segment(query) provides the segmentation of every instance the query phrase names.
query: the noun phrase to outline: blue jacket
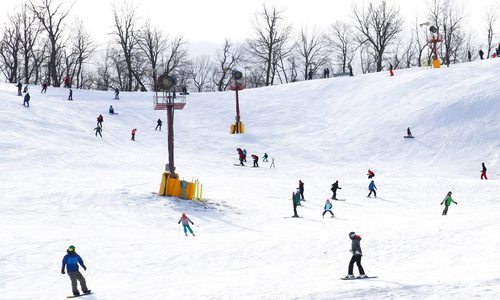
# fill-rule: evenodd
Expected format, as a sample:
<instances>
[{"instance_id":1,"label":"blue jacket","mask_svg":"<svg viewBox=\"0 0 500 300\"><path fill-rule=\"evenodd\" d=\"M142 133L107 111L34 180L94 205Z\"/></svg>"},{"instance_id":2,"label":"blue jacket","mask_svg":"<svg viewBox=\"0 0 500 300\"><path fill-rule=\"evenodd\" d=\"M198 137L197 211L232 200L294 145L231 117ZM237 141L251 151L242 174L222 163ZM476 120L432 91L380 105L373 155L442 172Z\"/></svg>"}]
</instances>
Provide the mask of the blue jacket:
<instances>
[{"instance_id":1,"label":"blue jacket","mask_svg":"<svg viewBox=\"0 0 500 300\"><path fill-rule=\"evenodd\" d=\"M67 272L77 272L79 268L78 265L79 263L85 270L87 266L85 266L83 261L80 256L76 253L77 252L73 253L68 252L68 254L64 256L63 260L62 261L62 270L60 271L64 271L65 266L67 266Z\"/></svg>"},{"instance_id":2,"label":"blue jacket","mask_svg":"<svg viewBox=\"0 0 500 300\"><path fill-rule=\"evenodd\" d=\"M325 210L329 210L333 207L332 206L331 202L327 202L327 204L326 202L324 208Z\"/></svg>"},{"instance_id":3,"label":"blue jacket","mask_svg":"<svg viewBox=\"0 0 500 300\"><path fill-rule=\"evenodd\" d=\"M368 187L370 191L373 191L377 189L377 187L375 185L374 181L372 180L369 185L369 187Z\"/></svg>"}]
</instances>

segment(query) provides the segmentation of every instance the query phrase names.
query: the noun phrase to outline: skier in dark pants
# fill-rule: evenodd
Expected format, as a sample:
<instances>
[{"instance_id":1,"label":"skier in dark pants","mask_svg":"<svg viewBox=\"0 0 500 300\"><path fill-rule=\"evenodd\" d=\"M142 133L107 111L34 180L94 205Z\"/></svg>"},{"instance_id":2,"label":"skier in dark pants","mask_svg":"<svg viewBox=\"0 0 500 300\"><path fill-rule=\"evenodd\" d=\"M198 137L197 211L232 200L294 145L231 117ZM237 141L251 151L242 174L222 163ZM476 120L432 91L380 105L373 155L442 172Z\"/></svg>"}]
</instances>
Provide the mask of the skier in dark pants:
<instances>
[{"instance_id":1,"label":"skier in dark pants","mask_svg":"<svg viewBox=\"0 0 500 300\"><path fill-rule=\"evenodd\" d=\"M373 179L370 183L368 189L369 187L370 192L367 197L371 197L372 192L373 193L375 198L377 197L376 194L376 189L377 189L375 185L374 181Z\"/></svg>"},{"instance_id":2,"label":"skier in dark pants","mask_svg":"<svg viewBox=\"0 0 500 300\"><path fill-rule=\"evenodd\" d=\"M487 180L488 179L486 174L487 168L485 166L484 161L482 164L481 179L482 181L483 179L483 178Z\"/></svg>"},{"instance_id":3,"label":"skier in dark pants","mask_svg":"<svg viewBox=\"0 0 500 300\"><path fill-rule=\"evenodd\" d=\"M253 160L253 167L259 167L258 162L259 157L257 155L253 154L251 156Z\"/></svg>"},{"instance_id":4,"label":"skier in dark pants","mask_svg":"<svg viewBox=\"0 0 500 300\"><path fill-rule=\"evenodd\" d=\"M264 153L262 161L264 162L268 162L268 154L266 153Z\"/></svg>"},{"instance_id":5,"label":"skier in dark pants","mask_svg":"<svg viewBox=\"0 0 500 300\"><path fill-rule=\"evenodd\" d=\"M294 214L293 217L299 217L297 213L297 206L301 205L300 204L300 195L298 191L296 193L292 193L292 197L293 205Z\"/></svg>"},{"instance_id":6,"label":"skier in dark pants","mask_svg":"<svg viewBox=\"0 0 500 300\"><path fill-rule=\"evenodd\" d=\"M19 81L17 85L16 85L18 89L18 96L22 96L22 83Z\"/></svg>"},{"instance_id":7,"label":"skier in dark pants","mask_svg":"<svg viewBox=\"0 0 500 300\"><path fill-rule=\"evenodd\" d=\"M348 269L348 275L344 278L351 279L355 278L353 274L353 268L355 262L357 266L360 274L357 278L363 278L367 277L364 272L364 270L361 264L362 253L360 245L361 238L360 236L355 234L355 232L349 232L349 237L352 241L351 251L353 255L350 261Z\"/></svg>"},{"instance_id":8,"label":"skier in dark pants","mask_svg":"<svg viewBox=\"0 0 500 300\"><path fill-rule=\"evenodd\" d=\"M42 88L41 93L46 93L47 89L48 86L46 82L45 81L42 85Z\"/></svg>"},{"instance_id":9,"label":"skier in dark pants","mask_svg":"<svg viewBox=\"0 0 500 300\"><path fill-rule=\"evenodd\" d=\"M368 172L367 176L368 174L368 179L370 179L374 177L375 176L374 172L372 172L369 168Z\"/></svg>"},{"instance_id":10,"label":"skier in dark pants","mask_svg":"<svg viewBox=\"0 0 500 300\"><path fill-rule=\"evenodd\" d=\"M333 193L333 194L331 199L336 200L337 200L336 195L337 189L343 189L339 187L338 180L333 184L332 185L331 190Z\"/></svg>"},{"instance_id":11,"label":"skier in dark pants","mask_svg":"<svg viewBox=\"0 0 500 300\"><path fill-rule=\"evenodd\" d=\"M67 100L71 100L72 101L73 100L72 95L73 93L71 87L69 90L69 95Z\"/></svg>"},{"instance_id":12,"label":"skier in dark pants","mask_svg":"<svg viewBox=\"0 0 500 300\"><path fill-rule=\"evenodd\" d=\"M157 121L157 126L155 128L155 132L159 127L159 131L161 131L162 121L163 120L159 119Z\"/></svg>"},{"instance_id":13,"label":"skier in dark pants","mask_svg":"<svg viewBox=\"0 0 500 300\"><path fill-rule=\"evenodd\" d=\"M97 118L97 126L101 128L102 128L103 117L101 113Z\"/></svg>"},{"instance_id":14,"label":"skier in dark pants","mask_svg":"<svg viewBox=\"0 0 500 300\"><path fill-rule=\"evenodd\" d=\"M447 215L448 208L451 204L452 202L456 204L457 205L458 203L453 200L451 196L452 192L450 190L447 195L443 201L442 200L441 205L445 204L445 208L442 213L442 215Z\"/></svg>"},{"instance_id":15,"label":"skier in dark pants","mask_svg":"<svg viewBox=\"0 0 500 300\"><path fill-rule=\"evenodd\" d=\"M87 287L85 278L83 276L79 271L79 263L86 271L86 267L83 261L79 255L75 251L75 246L69 246L67 253L64 257L62 261L62 266L61 273L65 275L65 266L69 277L70 277L72 288L73 295L76 296L80 295L77 285L77 281L80 281L81 288L84 294L89 294L92 292Z\"/></svg>"},{"instance_id":16,"label":"skier in dark pants","mask_svg":"<svg viewBox=\"0 0 500 300\"><path fill-rule=\"evenodd\" d=\"M23 106L29 107L30 96L29 93L25 93L27 94L24 96L24 99Z\"/></svg>"},{"instance_id":17,"label":"skier in dark pants","mask_svg":"<svg viewBox=\"0 0 500 300\"><path fill-rule=\"evenodd\" d=\"M94 131L96 131L96 132L95 134L97 138L98 133L99 135L102 139L102 132L101 134L102 130L102 127L98 126L95 128L94 127Z\"/></svg>"},{"instance_id":18,"label":"skier in dark pants","mask_svg":"<svg viewBox=\"0 0 500 300\"><path fill-rule=\"evenodd\" d=\"M305 201L304 196L304 184L300 179L299 181L299 191L301 198L301 200Z\"/></svg>"},{"instance_id":19,"label":"skier in dark pants","mask_svg":"<svg viewBox=\"0 0 500 300\"><path fill-rule=\"evenodd\" d=\"M480 49L479 52L480 59L483 60L484 58L483 59L484 53L482 50L483 49Z\"/></svg>"}]
</instances>

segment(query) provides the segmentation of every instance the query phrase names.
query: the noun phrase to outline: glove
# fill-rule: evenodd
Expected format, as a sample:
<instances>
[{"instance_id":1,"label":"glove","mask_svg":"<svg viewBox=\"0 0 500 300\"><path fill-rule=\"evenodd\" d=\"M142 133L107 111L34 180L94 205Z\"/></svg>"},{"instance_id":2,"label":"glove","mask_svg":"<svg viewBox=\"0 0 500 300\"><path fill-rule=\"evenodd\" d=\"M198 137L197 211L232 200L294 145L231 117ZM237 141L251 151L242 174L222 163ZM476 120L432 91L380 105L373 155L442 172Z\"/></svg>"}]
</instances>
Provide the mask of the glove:
<instances>
[{"instance_id":1,"label":"glove","mask_svg":"<svg viewBox=\"0 0 500 300\"><path fill-rule=\"evenodd\" d=\"M61 274L65 274L65 271L63 270L61 270Z\"/></svg>"},{"instance_id":2,"label":"glove","mask_svg":"<svg viewBox=\"0 0 500 300\"><path fill-rule=\"evenodd\" d=\"M85 266L82 268L86 271L87 268Z\"/></svg>"}]
</instances>

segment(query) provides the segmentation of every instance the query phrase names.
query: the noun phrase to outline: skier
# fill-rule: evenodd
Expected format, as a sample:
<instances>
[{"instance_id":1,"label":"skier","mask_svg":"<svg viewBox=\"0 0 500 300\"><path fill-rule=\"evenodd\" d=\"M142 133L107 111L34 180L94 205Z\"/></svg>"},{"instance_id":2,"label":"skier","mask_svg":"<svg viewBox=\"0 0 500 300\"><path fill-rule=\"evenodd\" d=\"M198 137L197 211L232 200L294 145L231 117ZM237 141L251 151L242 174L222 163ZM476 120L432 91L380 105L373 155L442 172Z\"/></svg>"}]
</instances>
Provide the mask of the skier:
<instances>
[{"instance_id":1,"label":"skier","mask_svg":"<svg viewBox=\"0 0 500 300\"><path fill-rule=\"evenodd\" d=\"M74 296L79 296L80 293L77 286L77 281L80 281L81 288L84 294L89 294L92 292L87 287L85 278L83 276L79 271L79 267L78 264L80 264L85 271L87 269L82 259L75 251L75 246L71 245L67 250L67 254L63 257L62 264L61 274L65 274L65 266L69 277L70 277L72 287L72 291Z\"/></svg>"},{"instance_id":2,"label":"skier","mask_svg":"<svg viewBox=\"0 0 500 300\"><path fill-rule=\"evenodd\" d=\"M353 255L349 263L348 271L348 275L344 278L349 279L354 279L353 270L354 264L355 262L357 266L360 274L357 278L365 278L367 277L364 272L364 270L361 264L362 252L360 245L361 237L354 232L350 232L349 237L352 241L351 249L350 251Z\"/></svg>"},{"instance_id":3,"label":"skier","mask_svg":"<svg viewBox=\"0 0 500 300\"><path fill-rule=\"evenodd\" d=\"M482 180L483 180L483 176L486 180L488 179L486 174L487 168L485 166L484 161L482 164L481 179Z\"/></svg>"},{"instance_id":4,"label":"skier","mask_svg":"<svg viewBox=\"0 0 500 300\"><path fill-rule=\"evenodd\" d=\"M293 217L297 218L298 217L299 217L297 213L297 206L301 205L300 204L300 195L298 191L293 193L292 194L292 198L294 214Z\"/></svg>"},{"instance_id":5,"label":"skier","mask_svg":"<svg viewBox=\"0 0 500 300\"><path fill-rule=\"evenodd\" d=\"M323 219L324 217L324 216L328 211L333 219L334 215L332 211L331 212L332 206L332 205L329 199L326 199L326 202L324 206L324 211L322 215Z\"/></svg>"},{"instance_id":6,"label":"skier","mask_svg":"<svg viewBox=\"0 0 500 300\"><path fill-rule=\"evenodd\" d=\"M374 172L372 172L369 168L368 172L367 176L368 174L368 179L370 179L374 177L375 176Z\"/></svg>"},{"instance_id":7,"label":"skier","mask_svg":"<svg viewBox=\"0 0 500 300\"><path fill-rule=\"evenodd\" d=\"M109 113L109 114L113 115L114 113L114 109L111 104L108 111Z\"/></svg>"},{"instance_id":8,"label":"skier","mask_svg":"<svg viewBox=\"0 0 500 300\"><path fill-rule=\"evenodd\" d=\"M251 156L253 160L253 167L259 167L258 162L259 157L257 155L253 154Z\"/></svg>"},{"instance_id":9,"label":"skier","mask_svg":"<svg viewBox=\"0 0 500 300\"><path fill-rule=\"evenodd\" d=\"M114 100L119 100L119 90L116 86L115 90L114 88L115 96Z\"/></svg>"},{"instance_id":10,"label":"skier","mask_svg":"<svg viewBox=\"0 0 500 300\"><path fill-rule=\"evenodd\" d=\"M95 129L94 127L94 131L96 131L95 135L96 135L97 138L98 133L99 135L102 139L102 127L101 127L98 125Z\"/></svg>"},{"instance_id":11,"label":"skier","mask_svg":"<svg viewBox=\"0 0 500 300\"><path fill-rule=\"evenodd\" d=\"M479 50L480 59L483 60L484 58L483 57L484 53L482 49Z\"/></svg>"},{"instance_id":12,"label":"skier","mask_svg":"<svg viewBox=\"0 0 500 300\"><path fill-rule=\"evenodd\" d=\"M46 82L45 81L42 85L42 88L41 93L46 93L47 89L48 86Z\"/></svg>"},{"instance_id":13,"label":"skier","mask_svg":"<svg viewBox=\"0 0 500 300\"><path fill-rule=\"evenodd\" d=\"M29 93L26 93L25 97L24 95L24 99L23 106L28 107L29 107L30 96Z\"/></svg>"},{"instance_id":14,"label":"skier","mask_svg":"<svg viewBox=\"0 0 500 300\"><path fill-rule=\"evenodd\" d=\"M443 203L445 204L445 208L442 213L442 215L447 215L448 208L451 204L452 202L456 204L457 205L458 203L453 200L451 196L452 192L450 190L447 195L441 203L440 205L443 205Z\"/></svg>"},{"instance_id":15,"label":"skier","mask_svg":"<svg viewBox=\"0 0 500 300\"><path fill-rule=\"evenodd\" d=\"M190 222L193 226L195 224L187 217L186 213L182 213L182 215L178 222L179 225L182 221L182 223L185 235L186 236L188 236L187 231L189 230L190 234L191 233L194 237L195 235L189 224Z\"/></svg>"},{"instance_id":16,"label":"skier","mask_svg":"<svg viewBox=\"0 0 500 300\"><path fill-rule=\"evenodd\" d=\"M161 131L162 121L160 118L157 120L157 124L155 128L155 132L159 127L159 131Z\"/></svg>"},{"instance_id":17,"label":"skier","mask_svg":"<svg viewBox=\"0 0 500 300\"><path fill-rule=\"evenodd\" d=\"M333 193L333 194L331 199L336 200L337 200L336 195L337 189L342 189L338 184L338 180L333 184L332 185L331 190Z\"/></svg>"},{"instance_id":18,"label":"skier","mask_svg":"<svg viewBox=\"0 0 500 300\"><path fill-rule=\"evenodd\" d=\"M367 197L371 197L372 192L373 193L375 198L377 197L376 194L376 189L377 189L375 185L374 180L371 180L371 181L368 188L369 188L370 192Z\"/></svg>"},{"instance_id":19,"label":"skier","mask_svg":"<svg viewBox=\"0 0 500 300\"><path fill-rule=\"evenodd\" d=\"M394 76L393 67L391 63L389 68L390 74L390 76Z\"/></svg>"},{"instance_id":20,"label":"skier","mask_svg":"<svg viewBox=\"0 0 500 300\"><path fill-rule=\"evenodd\" d=\"M19 80L17 85L16 85L18 89L18 96L22 96L22 84Z\"/></svg>"},{"instance_id":21,"label":"skier","mask_svg":"<svg viewBox=\"0 0 500 300\"><path fill-rule=\"evenodd\" d=\"M246 161L247 153L246 149L243 149L243 161L246 162L248 161Z\"/></svg>"},{"instance_id":22,"label":"skier","mask_svg":"<svg viewBox=\"0 0 500 300\"><path fill-rule=\"evenodd\" d=\"M69 90L69 95L67 100L73 101L71 100L73 100L72 95L73 93L71 87Z\"/></svg>"},{"instance_id":23,"label":"skier","mask_svg":"<svg viewBox=\"0 0 500 300\"><path fill-rule=\"evenodd\" d=\"M299 182L299 192L301 197L302 198L300 199L305 201L304 196L304 184L300 179Z\"/></svg>"},{"instance_id":24,"label":"skier","mask_svg":"<svg viewBox=\"0 0 500 300\"><path fill-rule=\"evenodd\" d=\"M103 117L101 113L97 118L97 126L101 128L102 128Z\"/></svg>"},{"instance_id":25,"label":"skier","mask_svg":"<svg viewBox=\"0 0 500 300\"><path fill-rule=\"evenodd\" d=\"M131 130L131 140L134 141L135 141L135 136L137 129L135 128Z\"/></svg>"},{"instance_id":26,"label":"skier","mask_svg":"<svg viewBox=\"0 0 500 300\"><path fill-rule=\"evenodd\" d=\"M329 68L326 68L326 77L329 78L330 76L329 77L330 73Z\"/></svg>"},{"instance_id":27,"label":"skier","mask_svg":"<svg viewBox=\"0 0 500 300\"><path fill-rule=\"evenodd\" d=\"M353 70L351 64L348 64L349 74L349 76L355 76L353 74Z\"/></svg>"},{"instance_id":28,"label":"skier","mask_svg":"<svg viewBox=\"0 0 500 300\"><path fill-rule=\"evenodd\" d=\"M470 51L471 50L468 50L467 57L468 57L468 61L471 62L472 55Z\"/></svg>"},{"instance_id":29,"label":"skier","mask_svg":"<svg viewBox=\"0 0 500 300\"><path fill-rule=\"evenodd\" d=\"M237 148L238 155L239 157L240 165L243 166L244 166L243 160L244 162L244 157L243 150L241 148Z\"/></svg>"},{"instance_id":30,"label":"skier","mask_svg":"<svg viewBox=\"0 0 500 300\"><path fill-rule=\"evenodd\" d=\"M264 162L268 162L268 154L266 153L264 153L262 160Z\"/></svg>"}]
</instances>

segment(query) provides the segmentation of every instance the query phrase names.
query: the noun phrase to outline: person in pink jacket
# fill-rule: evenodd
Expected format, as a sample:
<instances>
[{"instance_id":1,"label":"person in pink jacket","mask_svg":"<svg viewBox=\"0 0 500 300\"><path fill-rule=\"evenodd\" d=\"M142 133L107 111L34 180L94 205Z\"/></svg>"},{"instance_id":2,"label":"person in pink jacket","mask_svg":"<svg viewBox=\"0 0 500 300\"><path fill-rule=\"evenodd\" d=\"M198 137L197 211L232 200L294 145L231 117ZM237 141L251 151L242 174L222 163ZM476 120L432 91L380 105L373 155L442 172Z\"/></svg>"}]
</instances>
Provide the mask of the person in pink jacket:
<instances>
[{"instance_id":1,"label":"person in pink jacket","mask_svg":"<svg viewBox=\"0 0 500 300\"><path fill-rule=\"evenodd\" d=\"M182 221L182 223L185 235L186 236L188 236L187 231L189 230L190 234L191 233L194 237L195 235L191 228L189 224L190 222L193 226L195 224L187 217L186 213L182 213L182 215L178 222L178 224L181 224Z\"/></svg>"}]
</instances>

